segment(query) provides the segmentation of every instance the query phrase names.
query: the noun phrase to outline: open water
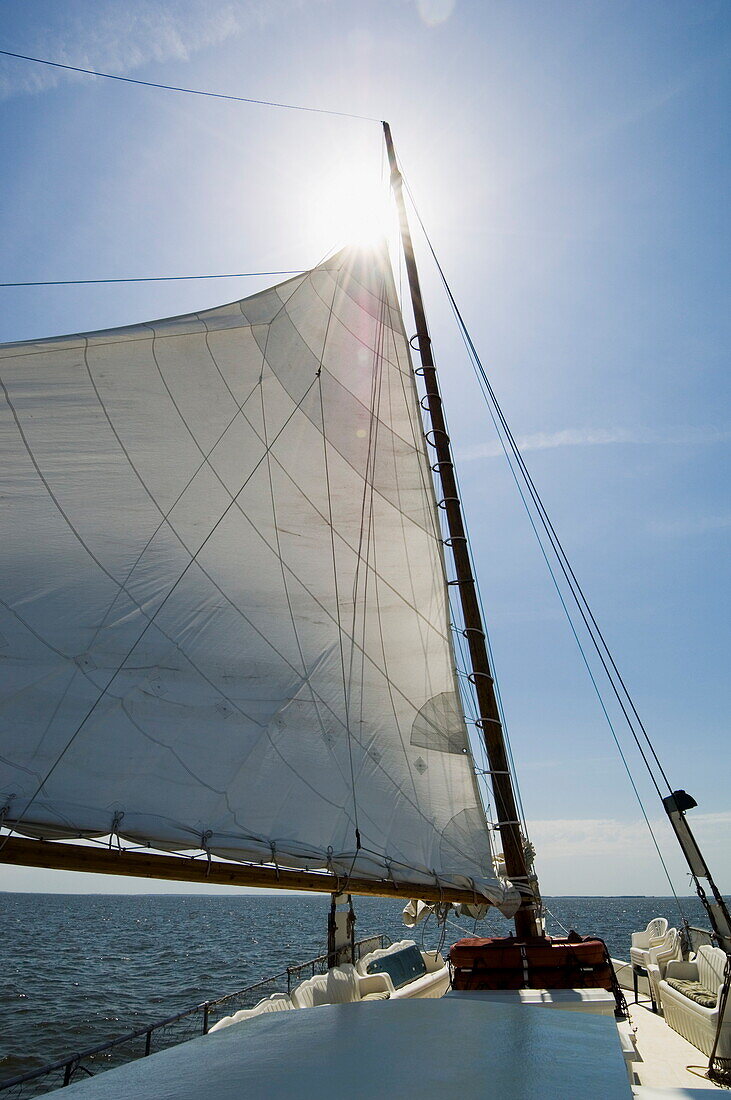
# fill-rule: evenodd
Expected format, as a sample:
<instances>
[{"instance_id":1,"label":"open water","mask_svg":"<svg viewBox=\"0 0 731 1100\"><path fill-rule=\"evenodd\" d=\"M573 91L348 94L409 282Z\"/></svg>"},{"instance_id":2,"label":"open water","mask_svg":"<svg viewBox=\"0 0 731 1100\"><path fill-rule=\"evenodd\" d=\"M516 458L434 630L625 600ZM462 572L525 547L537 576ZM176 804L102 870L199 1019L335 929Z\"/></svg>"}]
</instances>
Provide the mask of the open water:
<instances>
[{"instance_id":1,"label":"open water","mask_svg":"<svg viewBox=\"0 0 731 1100\"><path fill-rule=\"evenodd\" d=\"M235 990L324 952L329 898L308 896L79 895L0 893L2 932L0 942L0 1082ZM548 932L559 935L564 928L603 937L614 957L628 958L630 932L644 928L652 916L665 916L671 925L678 924L679 914L674 899L641 897L559 897L545 899L551 915ZM408 936L436 948L440 934L432 920L410 933L401 924L399 903L378 899L356 898L356 939L382 931L395 940ZM447 944L464 935L505 935L511 926L494 913L474 931L474 922L461 920L447 925ZM696 898L681 899L689 923L706 928L703 910Z\"/></svg>"}]
</instances>

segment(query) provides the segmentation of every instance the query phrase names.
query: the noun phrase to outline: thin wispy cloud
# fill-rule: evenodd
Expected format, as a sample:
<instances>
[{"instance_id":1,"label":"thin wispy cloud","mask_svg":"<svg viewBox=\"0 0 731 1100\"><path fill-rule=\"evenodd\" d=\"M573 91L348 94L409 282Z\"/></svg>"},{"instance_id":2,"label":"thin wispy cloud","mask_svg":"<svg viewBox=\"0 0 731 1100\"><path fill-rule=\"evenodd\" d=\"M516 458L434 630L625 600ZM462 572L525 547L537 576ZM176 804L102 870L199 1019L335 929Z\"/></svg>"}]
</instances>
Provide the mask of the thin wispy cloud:
<instances>
[{"instance_id":1,"label":"thin wispy cloud","mask_svg":"<svg viewBox=\"0 0 731 1100\"><path fill-rule=\"evenodd\" d=\"M533 821L529 823L531 838L542 858L549 859L560 857L623 857L642 849L651 850L652 842L644 820L623 821L601 818L597 819L565 819ZM731 843L731 812L694 814L689 820L696 836L706 850L727 852ZM673 843L667 818L650 821L655 834L663 849Z\"/></svg>"},{"instance_id":2,"label":"thin wispy cloud","mask_svg":"<svg viewBox=\"0 0 731 1100\"><path fill-rule=\"evenodd\" d=\"M719 443L731 439L731 429L714 426L700 426L663 429L639 428L568 428L550 432L539 432L516 437L517 444L522 453L568 447L586 447L621 444L690 445ZM462 450L457 455L463 461L499 457L504 453L499 440L493 440Z\"/></svg>"},{"instance_id":3,"label":"thin wispy cloud","mask_svg":"<svg viewBox=\"0 0 731 1100\"><path fill-rule=\"evenodd\" d=\"M668 519L653 519L648 524L648 530L651 534L663 537L680 537L710 534L731 530L731 513L695 516L674 516Z\"/></svg>"},{"instance_id":4,"label":"thin wispy cloud","mask_svg":"<svg viewBox=\"0 0 731 1100\"><path fill-rule=\"evenodd\" d=\"M226 0L213 4L208 0L128 0L124 5L114 0L89 0L73 6L55 25L41 29L30 39L19 41L4 40L4 48L57 62L124 76L151 62L185 61L195 53L221 43L250 29L273 22L298 5L298 0ZM68 82L88 81L95 78L10 58L0 58L0 100L23 94L38 93Z\"/></svg>"}]
</instances>

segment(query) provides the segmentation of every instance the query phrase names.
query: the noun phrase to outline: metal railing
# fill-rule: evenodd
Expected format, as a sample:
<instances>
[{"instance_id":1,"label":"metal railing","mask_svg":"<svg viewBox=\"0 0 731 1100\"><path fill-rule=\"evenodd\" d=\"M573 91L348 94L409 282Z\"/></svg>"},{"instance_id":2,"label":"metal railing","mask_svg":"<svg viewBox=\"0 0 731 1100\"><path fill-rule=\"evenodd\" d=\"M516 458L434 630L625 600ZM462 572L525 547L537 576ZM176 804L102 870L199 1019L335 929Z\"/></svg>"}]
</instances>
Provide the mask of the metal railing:
<instances>
[{"instance_id":1,"label":"metal railing","mask_svg":"<svg viewBox=\"0 0 731 1100\"><path fill-rule=\"evenodd\" d=\"M307 977L327 973L329 955L325 953L311 960L287 968L287 993L291 992L292 988ZM377 934L356 942L353 946L353 963L357 962L365 955L377 949L390 945L391 941L389 937L383 934Z\"/></svg>"},{"instance_id":2,"label":"metal railing","mask_svg":"<svg viewBox=\"0 0 731 1100\"><path fill-rule=\"evenodd\" d=\"M209 1000L114 1039L73 1054L42 1067L0 1082L0 1090L15 1100L26 1100L52 1090L67 1086L76 1080L151 1054L207 1033L214 1020L232 1014L240 1009L252 1007L271 992L290 992L303 978L328 971L328 954L323 954L234 992L213 1000ZM354 963L369 952L391 944L388 936L381 934L365 938L354 944Z\"/></svg>"}]
</instances>

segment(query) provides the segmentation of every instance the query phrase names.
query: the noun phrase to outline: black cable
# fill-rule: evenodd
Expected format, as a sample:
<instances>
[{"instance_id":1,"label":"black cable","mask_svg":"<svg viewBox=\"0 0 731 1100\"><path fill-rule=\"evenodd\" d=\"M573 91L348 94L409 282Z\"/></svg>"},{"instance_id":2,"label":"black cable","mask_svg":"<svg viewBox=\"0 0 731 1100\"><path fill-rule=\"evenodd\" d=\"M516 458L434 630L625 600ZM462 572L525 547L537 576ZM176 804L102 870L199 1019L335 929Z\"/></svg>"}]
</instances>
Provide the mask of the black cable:
<instances>
[{"instance_id":1,"label":"black cable","mask_svg":"<svg viewBox=\"0 0 731 1100\"><path fill-rule=\"evenodd\" d=\"M0 50L0 55L11 57L61 69L148 87L219 99L293 110L331 115L381 123L380 119L344 111L326 109L212 92L180 86L174 86L127 77L121 75L106 73L67 64L59 63L6 50Z\"/></svg>"},{"instance_id":2,"label":"black cable","mask_svg":"<svg viewBox=\"0 0 731 1100\"><path fill-rule=\"evenodd\" d=\"M512 474L571 629L580 651L647 826L661 864L683 919L684 913L638 790L634 781L600 691L539 533L498 425L499 420L533 503L539 520L545 530L574 600L615 695L619 703L628 726L658 795L662 797L656 778L625 707L611 672L602 654L599 643L582 608L583 603L631 708L668 788L672 790L658 757L583 593L531 477L477 352L415 203L409 184L404 176L404 182L421 228L453 310L462 337L476 373L486 392L488 407Z\"/></svg>"},{"instance_id":3,"label":"black cable","mask_svg":"<svg viewBox=\"0 0 731 1100\"><path fill-rule=\"evenodd\" d=\"M661 792L611 671L607 665L608 660L627 701L668 789L672 794L672 787L601 631L598 625L526 465L475 347L414 201L413 194L405 178L404 179L414 210L453 309L468 350L495 409L542 525L545 530L575 602L641 755L658 794L662 798Z\"/></svg>"},{"instance_id":4,"label":"black cable","mask_svg":"<svg viewBox=\"0 0 731 1100\"><path fill-rule=\"evenodd\" d=\"M75 285L111 284L128 283L143 283L157 281L184 281L226 278L237 278L265 276L295 275L304 273L307 269L294 269L290 270L268 271L198 275L147 277L134 277L70 280L39 281L25 282L0 282L0 288Z\"/></svg>"}]
</instances>

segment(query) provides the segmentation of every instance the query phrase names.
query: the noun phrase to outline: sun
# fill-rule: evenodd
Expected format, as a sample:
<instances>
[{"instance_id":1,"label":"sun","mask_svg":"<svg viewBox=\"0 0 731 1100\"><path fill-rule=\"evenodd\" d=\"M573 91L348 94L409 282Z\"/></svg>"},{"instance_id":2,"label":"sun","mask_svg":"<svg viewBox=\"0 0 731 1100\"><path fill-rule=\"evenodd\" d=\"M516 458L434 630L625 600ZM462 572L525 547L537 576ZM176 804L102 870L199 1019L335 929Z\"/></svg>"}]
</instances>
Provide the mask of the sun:
<instances>
[{"instance_id":1,"label":"sun","mask_svg":"<svg viewBox=\"0 0 731 1100\"><path fill-rule=\"evenodd\" d=\"M352 164L338 169L324 181L313 215L318 225L314 228L319 238L332 241L334 246L351 245L367 248L376 246L389 236L394 223L394 214L387 183L380 174L365 166Z\"/></svg>"}]
</instances>

